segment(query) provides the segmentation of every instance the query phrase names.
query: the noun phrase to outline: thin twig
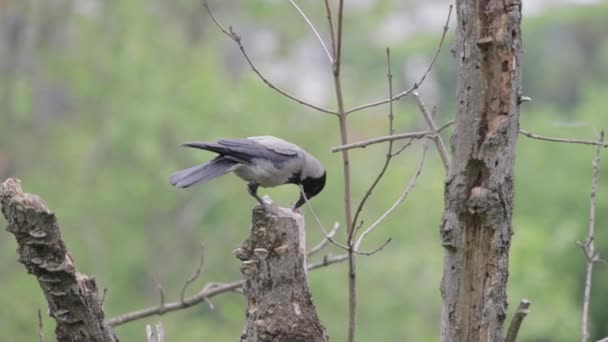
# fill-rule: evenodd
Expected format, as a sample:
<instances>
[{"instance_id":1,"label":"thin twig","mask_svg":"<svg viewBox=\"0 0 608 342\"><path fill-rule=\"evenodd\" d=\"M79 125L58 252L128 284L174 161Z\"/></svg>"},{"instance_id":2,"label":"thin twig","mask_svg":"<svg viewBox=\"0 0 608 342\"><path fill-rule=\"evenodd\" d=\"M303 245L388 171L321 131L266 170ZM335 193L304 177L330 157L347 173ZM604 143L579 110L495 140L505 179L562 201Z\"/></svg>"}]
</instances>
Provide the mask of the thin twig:
<instances>
[{"instance_id":1,"label":"thin twig","mask_svg":"<svg viewBox=\"0 0 608 342\"><path fill-rule=\"evenodd\" d=\"M107 295L108 289L107 287L104 287L102 295L100 302L100 305L102 308L103 309L105 301Z\"/></svg>"},{"instance_id":2,"label":"thin twig","mask_svg":"<svg viewBox=\"0 0 608 342\"><path fill-rule=\"evenodd\" d=\"M531 303L526 299L522 299L513 317L509 326L508 331L505 342L516 342L518 333L521 325L524 319L529 313L529 308Z\"/></svg>"},{"instance_id":3,"label":"thin twig","mask_svg":"<svg viewBox=\"0 0 608 342\"><path fill-rule=\"evenodd\" d=\"M162 307L158 305L123 314L108 320L107 323L113 327L144 318L157 315L162 315L166 313L183 309L194 306L215 296L228 292L236 292L241 288L245 281L243 279L224 284L212 283L205 285L201 291L195 295L176 302L166 303ZM321 263L309 264L307 267L308 270L312 270L327 266L343 261L347 258L340 255L335 257L329 257L326 261Z\"/></svg>"},{"instance_id":4,"label":"thin twig","mask_svg":"<svg viewBox=\"0 0 608 342\"><path fill-rule=\"evenodd\" d=\"M416 172L406 187L403 192L394 204L383 214L373 223L361 233L354 246L354 250L358 250L362 242L368 234L378 227L380 223L394 211L407 197L415 185L418 178L421 173L425 161L428 148L428 142L425 142L423 146L423 150Z\"/></svg>"},{"instance_id":5,"label":"thin twig","mask_svg":"<svg viewBox=\"0 0 608 342\"><path fill-rule=\"evenodd\" d=\"M589 341L589 311L592 282L592 276L594 263L598 261L599 256L595 251L594 241L596 210L596 197L598 188L599 178L601 145L600 147L598 144L593 162L593 171L590 202L589 227L587 241L584 243L577 242L582 249L587 259L587 264L585 282L583 304L583 309L581 326L582 334L582 342L586 342ZM604 132L602 131L599 136L598 142L604 142Z\"/></svg>"},{"instance_id":6,"label":"thin twig","mask_svg":"<svg viewBox=\"0 0 608 342\"><path fill-rule=\"evenodd\" d=\"M413 94L414 99L428 126L430 130L437 131L437 127L433 118L427 107L417 91L414 91ZM448 171L450 162L447 150L444 142L440 134L436 134L432 138L435 144L445 168L446 172Z\"/></svg>"},{"instance_id":7,"label":"thin twig","mask_svg":"<svg viewBox=\"0 0 608 342\"><path fill-rule=\"evenodd\" d=\"M202 268L204 264L204 246L201 242L200 247L200 254L201 252L199 263L196 269L186 281L181 291L181 293L180 298L182 302L184 301L184 297L187 289L200 275Z\"/></svg>"},{"instance_id":8,"label":"thin twig","mask_svg":"<svg viewBox=\"0 0 608 342\"><path fill-rule=\"evenodd\" d=\"M325 235L324 238L316 245L307 252L307 257L313 256L315 254L324 248L330 241ZM333 238L340 227L339 222L336 222L333 227L331 231L326 235L330 237L331 238Z\"/></svg>"},{"instance_id":9,"label":"thin twig","mask_svg":"<svg viewBox=\"0 0 608 342\"><path fill-rule=\"evenodd\" d=\"M386 99L362 105L349 109L345 112L347 116L348 115L357 111L369 108L388 103L388 102L398 100L403 97L409 95L413 91L419 88L422 84L430 72L436 61L439 55L441 50L448 30L448 26L450 19L453 7L454 6L450 5L448 14L438 46L438 47L432 60L428 67L418 82L416 83L410 88L399 93L391 98Z\"/></svg>"},{"instance_id":10,"label":"thin twig","mask_svg":"<svg viewBox=\"0 0 608 342\"><path fill-rule=\"evenodd\" d=\"M336 57L336 55L335 34L334 29L332 17L331 10L328 0L325 0L326 14L327 20L328 18L328 23L330 31L331 42L332 46L332 56ZM333 63L333 58L332 60L332 65Z\"/></svg>"},{"instance_id":11,"label":"thin twig","mask_svg":"<svg viewBox=\"0 0 608 342\"><path fill-rule=\"evenodd\" d=\"M299 188L306 204L310 210L317 224L321 229L324 235L325 239L333 244L338 247L346 251L351 252L355 254L368 256L373 254L377 252L377 250L373 250L369 252L358 251L354 250L347 245L342 244L334 239L332 234L329 232L327 230L320 220L314 209L310 203L305 193L304 192L302 187ZM385 245L389 243L386 241ZM335 227L338 223L333 226Z\"/></svg>"},{"instance_id":12,"label":"thin twig","mask_svg":"<svg viewBox=\"0 0 608 342\"><path fill-rule=\"evenodd\" d=\"M608 337L604 337L606 338L603 338L595 342L608 342Z\"/></svg>"},{"instance_id":13,"label":"thin twig","mask_svg":"<svg viewBox=\"0 0 608 342\"><path fill-rule=\"evenodd\" d=\"M282 95L298 103L324 113L335 115L337 115L337 113L333 111L320 107L305 101L283 90L272 83L262 75L250 58L241 42L241 37L234 32L231 27L227 30L218 22L210 8L207 1L203 0L203 5L209 14L214 23L223 33L237 44L242 54L250 66L253 72L268 86Z\"/></svg>"},{"instance_id":14,"label":"thin twig","mask_svg":"<svg viewBox=\"0 0 608 342\"><path fill-rule=\"evenodd\" d=\"M348 254L343 254L335 256L327 255L326 255L318 262L310 264L308 264L308 270L312 270L323 267L331 265L331 264L340 262L344 261L348 258Z\"/></svg>"},{"instance_id":15,"label":"thin twig","mask_svg":"<svg viewBox=\"0 0 608 342\"><path fill-rule=\"evenodd\" d=\"M302 10L293 0L289 0L292 6L296 9L306 22L309 27L313 32L322 46L327 56L330 63L331 64L333 64L333 58L324 41L317 30L313 24Z\"/></svg>"},{"instance_id":16,"label":"thin twig","mask_svg":"<svg viewBox=\"0 0 608 342\"><path fill-rule=\"evenodd\" d=\"M41 311L40 309L37 310L38 322L39 341L39 342L43 342L45 341L43 329L43 323Z\"/></svg>"},{"instance_id":17,"label":"thin twig","mask_svg":"<svg viewBox=\"0 0 608 342\"><path fill-rule=\"evenodd\" d=\"M353 143L342 145L336 146L331 148L331 152L334 153L346 150L357 148L364 148L370 145L376 144L384 142L405 139L418 139L428 137L432 137L440 133L440 132L454 124L454 120L451 120L440 127L435 131L431 130L415 132L398 133L398 134L377 137Z\"/></svg>"},{"instance_id":18,"label":"thin twig","mask_svg":"<svg viewBox=\"0 0 608 342\"><path fill-rule=\"evenodd\" d=\"M163 310L165 302L165 295L164 290L161 284L155 279L153 279L154 282L159 292L160 299L160 303L159 307L162 311Z\"/></svg>"},{"instance_id":19,"label":"thin twig","mask_svg":"<svg viewBox=\"0 0 608 342\"><path fill-rule=\"evenodd\" d=\"M608 142L598 141L582 140L578 139L560 138L544 136L532 133L523 129L519 129L519 133L527 137L534 139L548 141L553 142L568 143L577 144L590 145L595 146L608 147Z\"/></svg>"},{"instance_id":20,"label":"thin twig","mask_svg":"<svg viewBox=\"0 0 608 342\"><path fill-rule=\"evenodd\" d=\"M349 250L349 247L335 240L332 235L330 235L321 221L317 215L314 209L308 200L308 199L302 187L300 187L300 191L304 199L306 204L311 212L311 213L317 224L321 229L323 234L324 234L325 239L338 247L347 251Z\"/></svg>"},{"instance_id":21,"label":"thin twig","mask_svg":"<svg viewBox=\"0 0 608 342\"><path fill-rule=\"evenodd\" d=\"M353 225L357 222L366 202L370 197L373 191L379 183L387 170L393 156L393 139L388 143L388 148L383 166L359 203L353 219ZM392 99L392 94L393 90L390 54L390 49L386 48L387 70L387 75L389 99ZM388 117L389 125L388 130L390 136L394 134L394 126L393 101L389 101L389 110Z\"/></svg>"}]
</instances>

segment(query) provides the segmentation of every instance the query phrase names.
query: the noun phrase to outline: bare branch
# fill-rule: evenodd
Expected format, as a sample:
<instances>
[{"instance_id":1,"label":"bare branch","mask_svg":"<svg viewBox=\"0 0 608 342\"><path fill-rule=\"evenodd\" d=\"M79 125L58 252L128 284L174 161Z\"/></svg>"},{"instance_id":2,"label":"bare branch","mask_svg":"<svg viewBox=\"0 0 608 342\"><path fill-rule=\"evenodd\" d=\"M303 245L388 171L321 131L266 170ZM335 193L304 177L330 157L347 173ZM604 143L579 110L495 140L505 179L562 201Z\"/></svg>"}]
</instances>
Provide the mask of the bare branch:
<instances>
[{"instance_id":1,"label":"bare branch","mask_svg":"<svg viewBox=\"0 0 608 342\"><path fill-rule=\"evenodd\" d=\"M454 120L451 120L439 128L435 131L431 130L426 131L412 132L400 133L392 135L377 137L353 143L337 146L331 148L331 152L334 153L346 150L357 148L364 148L370 145L376 144L384 142L397 140L404 139L418 139L428 137L432 138L434 136L440 133L440 132L454 124Z\"/></svg>"},{"instance_id":2,"label":"bare branch","mask_svg":"<svg viewBox=\"0 0 608 342\"><path fill-rule=\"evenodd\" d=\"M331 10L328 0L325 0L326 16L328 20L329 30L330 28L330 34L332 46L332 56L336 56L336 52L335 35ZM333 63L333 58L332 60L332 65Z\"/></svg>"},{"instance_id":3,"label":"bare branch","mask_svg":"<svg viewBox=\"0 0 608 342\"><path fill-rule=\"evenodd\" d=\"M413 96L429 128L434 131L437 131L437 127L431 114L417 91L413 91ZM435 144L445 168L446 172L448 171L450 162L447 150L443 140L440 134L436 134L432 138Z\"/></svg>"},{"instance_id":4,"label":"bare branch","mask_svg":"<svg viewBox=\"0 0 608 342\"><path fill-rule=\"evenodd\" d=\"M108 290L106 287L104 287L101 299L100 300L100 305L102 308L103 310L104 305Z\"/></svg>"},{"instance_id":5,"label":"bare branch","mask_svg":"<svg viewBox=\"0 0 608 342\"><path fill-rule=\"evenodd\" d=\"M518 333L523 320L529 313L529 308L531 303L526 299L522 299L515 313L509 326L505 342L516 342Z\"/></svg>"},{"instance_id":6,"label":"bare branch","mask_svg":"<svg viewBox=\"0 0 608 342\"><path fill-rule=\"evenodd\" d=\"M219 294L232 291L240 288L243 284L245 280L239 280L225 284L217 284L213 283L206 286L197 294L191 297L186 298L182 301L173 302L127 313L108 320L107 323L112 327L117 326L136 320L155 315L162 315L165 313L190 307L203 302L206 298L210 298Z\"/></svg>"},{"instance_id":7,"label":"bare branch","mask_svg":"<svg viewBox=\"0 0 608 342\"><path fill-rule=\"evenodd\" d=\"M320 107L305 101L283 90L272 83L262 75L250 58L241 42L241 37L234 32L231 27L227 30L218 22L210 8L207 1L203 0L203 5L209 14L214 23L223 33L237 44L242 54L250 66L253 72L268 86L282 95L298 103L324 113L335 115L337 115L337 113L333 111Z\"/></svg>"},{"instance_id":8,"label":"bare branch","mask_svg":"<svg viewBox=\"0 0 608 342\"><path fill-rule=\"evenodd\" d=\"M432 60L428 67L418 82L416 83L410 88L399 93L393 97L386 99L362 105L346 110L346 115L365 109L377 106L388 103L391 101L399 100L401 98L408 95L419 87L424 81L434 65L439 55L441 50L448 30L448 26L450 19L452 11L453 6L450 4L448 14L438 46L438 47Z\"/></svg>"},{"instance_id":9,"label":"bare branch","mask_svg":"<svg viewBox=\"0 0 608 342\"><path fill-rule=\"evenodd\" d=\"M183 303L184 299L185 293L187 289L200 275L202 268L204 264L204 246L201 242L200 247L200 252L201 254L198 266L192 274L186 281L181 291L181 292L180 298Z\"/></svg>"},{"instance_id":10,"label":"bare branch","mask_svg":"<svg viewBox=\"0 0 608 342\"><path fill-rule=\"evenodd\" d=\"M159 291L160 303L159 307L161 311L164 307L165 301L165 297L164 290L161 284L155 279L153 279L154 282L157 287L158 291Z\"/></svg>"},{"instance_id":11,"label":"bare branch","mask_svg":"<svg viewBox=\"0 0 608 342\"><path fill-rule=\"evenodd\" d=\"M593 172L590 199L590 205L589 226L587 242L583 244L578 243L583 250L586 256L587 264L584 291L582 321L582 342L586 342L589 341L589 311L592 282L592 276L594 263L599 259L599 255L595 251L594 241L596 209L596 196L598 188L599 178L601 145L597 145L595 156L593 163ZM599 136L598 142L601 143L604 141L604 132L602 131Z\"/></svg>"},{"instance_id":12,"label":"bare branch","mask_svg":"<svg viewBox=\"0 0 608 342\"><path fill-rule=\"evenodd\" d=\"M43 329L43 323L41 311L40 309L37 310L38 322L39 340L39 342L45 342L44 334Z\"/></svg>"},{"instance_id":13,"label":"bare branch","mask_svg":"<svg viewBox=\"0 0 608 342\"><path fill-rule=\"evenodd\" d=\"M343 12L344 0L339 0L338 19L338 23L336 39L336 50L334 64L334 75L340 75L341 58L342 42ZM345 115L343 108L339 111Z\"/></svg>"},{"instance_id":14,"label":"bare branch","mask_svg":"<svg viewBox=\"0 0 608 342\"><path fill-rule=\"evenodd\" d=\"M347 245L345 245L335 240L322 223L314 210L301 186L300 190L306 204L310 210L317 224L321 229L324 235L325 239L333 244L338 247L346 251L351 252L355 254L362 255L371 255L377 252L377 249L369 252L365 252L354 250ZM338 223L333 226L335 227ZM385 245L389 243L387 242Z\"/></svg>"},{"instance_id":15,"label":"bare branch","mask_svg":"<svg viewBox=\"0 0 608 342\"><path fill-rule=\"evenodd\" d=\"M354 250L358 251L360 246L362 242L368 234L378 227L380 223L398 207L407 197L415 185L418 178L421 173L425 161L428 148L428 142L424 142L423 149L420 161L417 168L416 172L401 195L393 205L372 224L364 230L357 240L354 246Z\"/></svg>"},{"instance_id":16,"label":"bare branch","mask_svg":"<svg viewBox=\"0 0 608 342\"><path fill-rule=\"evenodd\" d=\"M328 237L324 237L320 242L308 251L307 256L309 257L315 254L321 250L330 242L327 238ZM337 221L334 225L334 226L330 232L326 235L332 238L334 237L340 226L338 222Z\"/></svg>"},{"instance_id":17,"label":"bare branch","mask_svg":"<svg viewBox=\"0 0 608 342\"><path fill-rule=\"evenodd\" d=\"M590 145L595 146L608 147L608 142L598 141L582 140L578 139L560 138L544 136L538 135L530 132L520 128L519 133L529 138L553 142L568 143L577 144Z\"/></svg>"},{"instance_id":18,"label":"bare branch","mask_svg":"<svg viewBox=\"0 0 608 342\"><path fill-rule=\"evenodd\" d=\"M322 46L327 56L330 63L331 64L333 64L333 58L327 47L324 42L324 41L315 27L306 15L301 9L293 0L289 0L289 1L295 9L296 9L306 22L309 27L313 32Z\"/></svg>"},{"instance_id":19,"label":"bare branch","mask_svg":"<svg viewBox=\"0 0 608 342\"><path fill-rule=\"evenodd\" d=\"M390 140L388 146L388 150L386 154L385 161L380 171L359 203L353 219L353 225L356 224L366 202L367 201L387 170L393 156L393 140ZM390 49L386 48L387 70L387 75L389 99L392 99L393 89L392 78L390 54ZM389 110L388 117L389 125L388 130L391 137L394 133L394 125L393 104L392 100L389 103Z\"/></svg>"},{"instance_id":20,"label":"bare branch","mask_svg":"<svg viewBox=\"0 0 608 342\"><path fill-rule=\"evenodd\" d=\"M342 254L336 256L326 255L323 257L321 261L315 263L309 264L308 265L308 270L312 270L323 267L328 266L332 264L344 261L348 258L348 254Z\"/></svg>"},{"instance_id":21,"label":"bare branch","mask_svg":"<svg viewBox=\"0 0 608 342\"><path fill-rule=\"evenodd\" d=\"M608 337L604 337L606 338L603 338L595 342L608 342Z\"/></svg>"},{"instance_id":22,"label":"bare branch","mask_svg":"<svg viewBox=\"0 0 608 342\"><path fill-rule=\"evenodd\" d=\"M309 201L302 187L300 185L300 191L304 199L306 204L310 210L317 224L321 229L324 235L325 239L338 247L347 251L349 250L349 247L337 241L329 234L317 215Z\"/></svg>"},{"instance_id":23,"label":"bare branch","mask_svg":"<svg viewBox=\"0 0 608 342\"><path fill-rule=\"evenodd\" d=\"M123 314L108 320L107 324L113 327L144 318L157 315L162 315L166 313L192 307L213 297L228 292L236 292L241 288L244 283L243 279L224 284L218 283L209 283L197 294L179 301L164 304L162 307L158 305ZM347 258L339 255L335 257L329 257L320 263L310 264L307 267L308 271L320 268L344 261Z\"/></svg>"}]
</instances>

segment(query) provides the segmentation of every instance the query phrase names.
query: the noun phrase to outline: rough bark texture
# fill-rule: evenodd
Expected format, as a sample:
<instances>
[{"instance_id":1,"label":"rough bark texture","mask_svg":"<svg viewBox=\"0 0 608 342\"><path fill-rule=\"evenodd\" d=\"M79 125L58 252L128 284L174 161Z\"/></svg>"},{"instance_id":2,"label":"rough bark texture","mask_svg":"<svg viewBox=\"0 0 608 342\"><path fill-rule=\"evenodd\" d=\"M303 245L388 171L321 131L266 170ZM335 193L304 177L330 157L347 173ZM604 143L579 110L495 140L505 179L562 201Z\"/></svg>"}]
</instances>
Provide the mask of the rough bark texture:
<instances>
[{"instance_id":1,"label":"rough bark texture","mask_svg":"<svg viewBox=\"0 0 608 342\"><path fill-rule=\"evenodd\" d=\"M441 287L443 306L441 330L441 341L503 341L502 328L507 307L508 256L512 232L511 222L513 203L513 168L516 140L519 127L519 103L521 83L520 63L521 59L521 2L512 0L457 0L456 4L458 21L455 54L458 64L456 128L452 141L453 157L445 188L445 209L440 232L445 251L444 272Z\"/></svg>"},{"instance_id":2,"label":"rough bark texture","mask_svg":"<svg viewBox=\"0 0 608 342\"><path fill-rule=\"evenodd\" d=\"M279 208L272 213L258 205L253 211L252 225L250 237L240 247L235 250L235 254L242 262L241 270L246 279L244 293L248 302L246 312L247 324L240 341L255 342L263 341L284 342L312 342L328 340L323 326L318 319L307 282L305 233L303 217L287 209Z\"/></svg>"},{"instance_id":3,"label":"rough bark texture","mask_svg":"<svg viewBox=\"0 0 608 342\"><path fill-rule=\"evenodd\" d=\"M94 279L78 272L62 238L55 216L40 197L22 192L20 181L11 177L0 186L0 198L3 213L8 223L6 230L15 235L18 246L18 261L25 265L27 271L36 277L48 303L50 314L56 321L56 337L58 342L114 342L118 340L111 329L104 323L104 314L97 293L97 289Z\"/></svg>"}]
</instances>

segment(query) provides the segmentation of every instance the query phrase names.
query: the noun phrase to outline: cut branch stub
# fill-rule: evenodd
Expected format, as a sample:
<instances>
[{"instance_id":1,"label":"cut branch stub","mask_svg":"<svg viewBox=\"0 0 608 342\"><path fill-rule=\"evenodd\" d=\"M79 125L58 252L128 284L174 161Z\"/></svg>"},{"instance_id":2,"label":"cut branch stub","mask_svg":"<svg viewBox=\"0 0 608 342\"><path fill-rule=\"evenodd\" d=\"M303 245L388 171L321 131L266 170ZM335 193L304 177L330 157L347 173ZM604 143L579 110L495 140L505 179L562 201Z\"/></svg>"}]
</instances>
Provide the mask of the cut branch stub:
<instances>
[{"instance_id":1,"label":"cut branch stub","mask_svg":"<svg viewBox=\"0 0 608 342\"><path fill-rule=\"evenodd\" d=\"M318 318L307 283L305 231L303 216L281 207L272 213L257 205L253 211L251 234L243 244L235 250L235 254L242 262L241 270L246 279L243 290L247 300L247 324L240 341L288 341L292 342L305 341L327 341L325 330Z\"/></svg>"},{"instance_id":2,"label":"cut branch stub","mask_svg":"<svg viewBox=\"0 0 608 342\"><path fill-rule=\"evenodd\" d=\"M2 205L2 211L8 223L6 230L15 235L18 246L17 250L19 262L25 265L28 272L36 277L49 305L50 315L57 321L55 332L58 341L75 342L81 341L106 342L119 341L104 321L104 315L97 292L97 288L94 279L78 272L63 240L55 216L39 196L25 193L21 190L21 183L18 179L10 178L0 186L0 201Z\"/></svg>"}]
</instances>

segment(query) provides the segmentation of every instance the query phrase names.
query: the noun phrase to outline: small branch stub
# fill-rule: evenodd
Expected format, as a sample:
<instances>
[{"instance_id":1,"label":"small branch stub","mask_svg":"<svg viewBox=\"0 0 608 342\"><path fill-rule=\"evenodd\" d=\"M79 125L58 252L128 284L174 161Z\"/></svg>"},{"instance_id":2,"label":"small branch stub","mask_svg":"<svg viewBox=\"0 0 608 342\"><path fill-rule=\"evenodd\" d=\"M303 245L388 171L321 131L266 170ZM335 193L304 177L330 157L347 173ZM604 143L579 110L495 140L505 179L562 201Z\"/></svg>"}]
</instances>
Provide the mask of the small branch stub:
<instances>
[{"instance_id":1,"label":"small branch stub","mask_svg":"<svg viewBox=\"0 0 608 342\"><path fill-rule=\"evenodd\" d=\"M241 342L265 341L306 342L324 342L328 340L323 326L318 318L307 283L305 234L303 216L286 209L280 208L273 213L258 205L253 211L251 234L235 254L241 261L241 270L246 279L243 289L248 303L246 311L247 325L241 336Z\"/></svg>"},{"instance_id":2,"label":"small branch stub","mask_svg":"<svg viewBox=\"0 0 608 342\"><path fill-rule=\"evenodd\" d=\"M25 265L27 272L35 276L47 300L50 314L56 321L55 334L58 342L116 342L117 338L104 320L104 315L94 279L78 272L62 238L55 215L49 210L46 204L39 196L24 193L21 188L21 182L14 178L10 178L0 185L0 201L2 205L2 211L8 223L7 230L15 236L18 246L17 250L19 262Z\"/></svg>"}]
</instances>

